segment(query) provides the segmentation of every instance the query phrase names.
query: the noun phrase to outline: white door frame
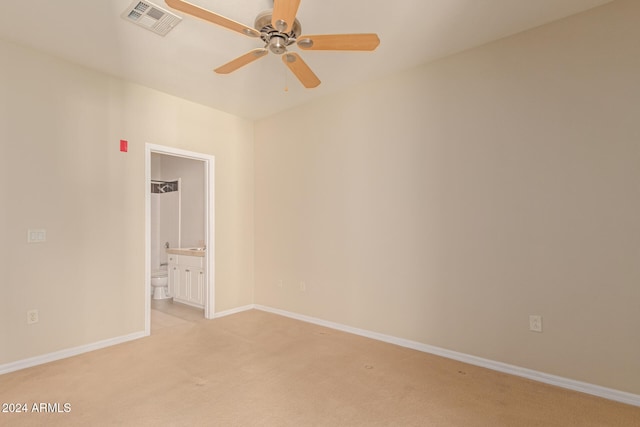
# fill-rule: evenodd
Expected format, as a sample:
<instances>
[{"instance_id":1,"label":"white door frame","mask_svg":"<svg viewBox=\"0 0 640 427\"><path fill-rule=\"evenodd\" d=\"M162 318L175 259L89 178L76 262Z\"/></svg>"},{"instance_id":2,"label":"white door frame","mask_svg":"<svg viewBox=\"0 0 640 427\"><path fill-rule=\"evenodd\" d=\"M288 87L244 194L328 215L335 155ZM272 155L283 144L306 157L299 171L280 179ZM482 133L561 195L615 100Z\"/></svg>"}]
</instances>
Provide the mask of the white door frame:
<instances>
[{"instance_id":1,"label":"white door frame","mask_svg":"<svg viewBox=\"0 0 640 427\"><path fill-rule=\"evenodd\" d=\"M151 292L150 288L151 262L151 153L163 154L204 161L205 169L205 242L206 247L205 256L205 292L204 317L213 320L215 312L215 213L214 204L215 156L188 151L176 148L146 143L145 148L145 285L145 335L150 335L151 329Z\"/></svg>"}]
</instances>

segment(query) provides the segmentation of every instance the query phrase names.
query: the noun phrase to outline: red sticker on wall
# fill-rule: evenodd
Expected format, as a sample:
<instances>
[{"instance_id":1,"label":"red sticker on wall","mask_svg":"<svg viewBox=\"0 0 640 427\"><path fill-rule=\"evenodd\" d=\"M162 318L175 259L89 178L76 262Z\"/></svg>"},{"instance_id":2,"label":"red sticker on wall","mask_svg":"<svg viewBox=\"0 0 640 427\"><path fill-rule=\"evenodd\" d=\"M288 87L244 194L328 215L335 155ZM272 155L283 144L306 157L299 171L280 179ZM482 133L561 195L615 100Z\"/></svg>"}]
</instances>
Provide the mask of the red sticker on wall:
<instances>
[{"instance_id":1,"label":"red sticker on wall","mask_svg":"<svg viewBox=\"0 0 640 427\"><path fill-rule=\"evenodd\" d=\"M120 151L123 152L128 152L128 141L126 140L120 140Z\"/></svg>"}]
</instances>

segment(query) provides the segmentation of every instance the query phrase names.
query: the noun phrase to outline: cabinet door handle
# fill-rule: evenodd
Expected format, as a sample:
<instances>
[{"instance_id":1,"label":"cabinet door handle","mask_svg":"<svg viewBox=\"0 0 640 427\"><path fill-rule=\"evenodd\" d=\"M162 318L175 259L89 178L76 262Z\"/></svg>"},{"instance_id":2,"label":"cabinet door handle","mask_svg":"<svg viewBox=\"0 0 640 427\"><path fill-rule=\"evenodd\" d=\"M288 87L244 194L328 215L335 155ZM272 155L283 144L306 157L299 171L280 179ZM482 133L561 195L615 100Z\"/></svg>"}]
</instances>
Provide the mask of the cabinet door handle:
<instances>
[{"instance_id":1,"label":"cabinet door handle","mask_svg":"<svg viewBox=\"0 0 640 427\"><path fill-rule=\"evenodd\" d=\"M188 269L186 269L185 272L190 272L190 270Z\"/></svg>"}]
</instances>

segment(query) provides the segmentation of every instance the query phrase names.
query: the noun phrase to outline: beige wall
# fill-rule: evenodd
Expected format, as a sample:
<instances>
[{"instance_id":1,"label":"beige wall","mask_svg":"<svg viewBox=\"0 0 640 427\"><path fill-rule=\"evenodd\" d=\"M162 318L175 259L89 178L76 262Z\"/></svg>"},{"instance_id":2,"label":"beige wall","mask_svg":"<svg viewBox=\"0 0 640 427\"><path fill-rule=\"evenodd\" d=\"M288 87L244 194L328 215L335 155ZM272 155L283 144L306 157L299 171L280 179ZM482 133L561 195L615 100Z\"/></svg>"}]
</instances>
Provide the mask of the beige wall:
<instances>
[{"instance_id":1,"label":"beige wall","mask_svg":"<svg viewBox=\"0 0 640 427\"><path fill-rule=\"evenodd\" d=\"M622 1L405 72L288 112L285 134L281 115L256 123L255 303L266 305L624 391L640 394L640 245L640 43L640 1ZM544 333L528 332L528 314L541 314L544 319ZM299 282L306 281L307 292L300 292Z\"/></svg>"},{"instance_id":2,"label":"beige wall","mask_svg":"<svg viewBox=\"0 0 640 427\"><path fill-rule=\"evenodd\" d=\"M0 220L3 254L1 263L0 364L6 363L144 330L145 236L145 143L159 144L214 155L216 163L216 311L233 308L252 303L253 272L253 124L248 121L73 65L69 63L0 41L1 149L3 187ZM48 241L43 244L26 244L27 228L46 228ZM32 308L40 309L40 323L26 326L26 311ZM129 153L119 153L119 139L129 140Z\"/></svg>"}]
</instances>

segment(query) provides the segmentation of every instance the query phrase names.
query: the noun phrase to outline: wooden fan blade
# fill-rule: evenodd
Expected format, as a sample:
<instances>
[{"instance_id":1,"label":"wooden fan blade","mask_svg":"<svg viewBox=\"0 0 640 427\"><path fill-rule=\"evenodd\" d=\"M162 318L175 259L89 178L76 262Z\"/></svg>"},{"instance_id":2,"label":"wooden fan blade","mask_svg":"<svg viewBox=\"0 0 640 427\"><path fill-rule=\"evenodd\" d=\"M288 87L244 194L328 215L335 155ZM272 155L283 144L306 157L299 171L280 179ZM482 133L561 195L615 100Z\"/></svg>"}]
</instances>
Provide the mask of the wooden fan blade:
<instances>
[{"instance_id":1,"label":"wooden fan blade","mask_svg":"<svg viewBox=\"0 0 640 427\"><path fill-rule=\"evenodd\" d=\"M274 0L274 6L272 14L272 24L273 28L281 32L287 33L292 29L300 2L300 0Z\"/></svg>"},{"instance_id":2,"label":"wooden fan blade","mask_svg":"<svg viewBox=\"0 0 640 427\"><path fill-rule=\"evenodd\" d=\"M364 51L371 51L376 49L380 42L377 34L371 33L366 34L340 34L318 35L305 35L299 37L297 43L300 48L306 50L341 50Z\"/></svg>"},{"instance_id":3,"label":"wooden fan blade","mask_svg":"<svg viewBox=\"0 0 640 427\"><path fill-rule=\"evenodd\" d=\"M210 11L182 0L165 0L166 4L170 7L185 13L207 21L223 27L250 37L260 37L260 32L252 28L245 25L229 19Z\"/></svg>"},{"instance_id":4,"label":"wooden fan blade","mask_svg":"<svg viewBox=\"0 0 640 427\"><path fill-rule=\"evenodd\" d=\"M263 48L257 48L215 69L214 71L219 74L228 74L254 61L267 55L269 49Z\"/></svg>"},{"instance_id":5,"label":"wooden fan blade","mask_svg":"<svg viewBox=\"0 0 640 427\"><path fill-rule=\"evenodd\" d=\"M297 53L286 53L282 55L282 60L298 79L306 88L312 88L316 87L321 83L317 76L313 72Z\"/></svg>"}]
</instances>

